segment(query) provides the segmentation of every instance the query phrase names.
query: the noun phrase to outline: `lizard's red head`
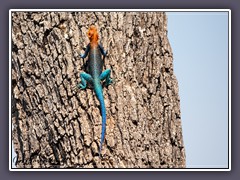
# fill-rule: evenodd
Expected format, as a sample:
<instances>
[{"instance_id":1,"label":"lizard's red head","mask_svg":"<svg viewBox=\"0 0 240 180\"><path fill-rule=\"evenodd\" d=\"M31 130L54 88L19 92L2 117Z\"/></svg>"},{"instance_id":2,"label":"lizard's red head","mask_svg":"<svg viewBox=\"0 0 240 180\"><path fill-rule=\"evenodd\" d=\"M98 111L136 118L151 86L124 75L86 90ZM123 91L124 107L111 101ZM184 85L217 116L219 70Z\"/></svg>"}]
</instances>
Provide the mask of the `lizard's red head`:
<instances>
[{"instance_id":1,"label":"lizard's red head","mask_svg":"<svg viewBox=\"0 0 240 180\"><path fill-rule=\"evenodd\" d=\"M98 35L97 28L93 25L91 25L87 33L88 37L90 41L90 43L95 44L93 43L98 43Z\"/></svg>"}]
</instances>

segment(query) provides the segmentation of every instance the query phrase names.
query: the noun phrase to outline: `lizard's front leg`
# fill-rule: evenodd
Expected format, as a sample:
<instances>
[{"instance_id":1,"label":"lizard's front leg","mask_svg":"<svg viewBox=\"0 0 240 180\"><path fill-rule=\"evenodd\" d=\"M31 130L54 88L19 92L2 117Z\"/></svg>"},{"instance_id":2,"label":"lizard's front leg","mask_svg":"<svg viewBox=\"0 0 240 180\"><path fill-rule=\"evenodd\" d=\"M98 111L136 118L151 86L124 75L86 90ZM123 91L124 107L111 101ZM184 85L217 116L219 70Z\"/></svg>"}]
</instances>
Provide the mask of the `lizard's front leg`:
<instances>
[{"instance_id":1,"label":"lizard's front leg","mask_svg":"<svg viewBox=\"0 0 240 180\"><path fill-rule=\"evenodd\" d=\"M88 83L92 83L93 79L91 75L84 72L80 73L80 75L81 83L77 85L77 88L82 89L86 89L87 85L87 81Z\"/></svg>"},{"instance_id":2,"label":"lizard's front leg","mask_svg":"<svg viewBox=\"0 0 240 180\"><path fill-rule=\"evenodd\" d=\"M106 52L100 43L99 46L101 52L104 57L107 55L108 51L106 49Z\"/></svg>"},{"instance_id":3,"label":"lizard's front leg","mask_svg":"<svg viewBox=\"0 0 240 180\"><path fill-rule=\"evenodd\" d=\"M80 54L81 59L82 58L86 58L90 49L90 45L88 44L85 50L84 54Z\"/></svg>"}]
</instances>

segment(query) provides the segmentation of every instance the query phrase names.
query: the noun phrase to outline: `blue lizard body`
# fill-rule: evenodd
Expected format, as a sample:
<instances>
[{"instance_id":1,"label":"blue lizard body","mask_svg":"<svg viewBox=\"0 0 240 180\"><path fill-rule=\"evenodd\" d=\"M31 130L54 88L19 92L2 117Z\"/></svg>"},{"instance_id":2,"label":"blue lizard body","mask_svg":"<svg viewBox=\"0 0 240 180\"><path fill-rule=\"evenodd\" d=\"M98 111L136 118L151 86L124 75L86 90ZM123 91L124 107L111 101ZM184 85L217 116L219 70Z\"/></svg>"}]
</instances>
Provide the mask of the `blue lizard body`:
<instances>
[{"instance_id":1,"label":"blue lizard body","mask_svg":"<svg viewBox=\"0 0 240 180\"><path fill-rule=\"evenodd\" d=\"M90 42L86 48L85 53L80 58L84 58L88 56L87 70L88 74L84 72L80 74L81 83L76 86L81 89L85 89L87 87L87 83L91 84L100 103L101 114L102 118L102 128L100 145L99 152L99 156L101 156L102 145L104 141L106 128L106 110L104 101L103 90L102 86L101 81L105 80L105 84L108 85L112 83L112 79L110 77L111 70L109 69L108 69L103 72L102 73L104 62L101 55L103 55L104 59L107 54L107 51L104 51L103 47L99 44L98 43L98 35L97 30L95 26L91 26L89 29L88 34L87 32Z\"/></svg>"}]
</instances>

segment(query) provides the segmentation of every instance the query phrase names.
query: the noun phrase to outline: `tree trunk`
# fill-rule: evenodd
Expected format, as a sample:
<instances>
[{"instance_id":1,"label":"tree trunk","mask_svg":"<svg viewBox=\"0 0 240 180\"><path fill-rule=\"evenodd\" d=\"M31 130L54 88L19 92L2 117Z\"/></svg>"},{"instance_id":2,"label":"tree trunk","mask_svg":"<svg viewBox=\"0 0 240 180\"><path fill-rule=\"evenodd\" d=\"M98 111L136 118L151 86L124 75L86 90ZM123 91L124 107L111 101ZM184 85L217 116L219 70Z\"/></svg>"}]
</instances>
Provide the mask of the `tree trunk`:
<instances>
[{"instance_id":1,"label":"tree trunk","mask_svg":"<svg viewBox=\"0 0 240 180\"><path fill-rule=\"evenodd\" d=\"M15 151L17 155L16 164L18 168L167 168L185 168L185 151L183 143L180 109L180 99L178 93L178 86L176 78L173 72L173 54L167 36L167 20L165 12L12 12L12 19L12 112L12 122L13 126L12 135ZM82 60L79 55L89 42L86 32L91 24L95 24L98 29L100 41L104 48L108 50L108 55L105 59L104 69L111 68L112 72L111 76L114 80L113 84L103 89L107 115L107 123L105 139L103 146L101 160L98 155L101 131L101 117L99 103L92 89L74 91L75 86L80 82L79 73L85 71L86 59Z\"/></svg>"}]
</instances>

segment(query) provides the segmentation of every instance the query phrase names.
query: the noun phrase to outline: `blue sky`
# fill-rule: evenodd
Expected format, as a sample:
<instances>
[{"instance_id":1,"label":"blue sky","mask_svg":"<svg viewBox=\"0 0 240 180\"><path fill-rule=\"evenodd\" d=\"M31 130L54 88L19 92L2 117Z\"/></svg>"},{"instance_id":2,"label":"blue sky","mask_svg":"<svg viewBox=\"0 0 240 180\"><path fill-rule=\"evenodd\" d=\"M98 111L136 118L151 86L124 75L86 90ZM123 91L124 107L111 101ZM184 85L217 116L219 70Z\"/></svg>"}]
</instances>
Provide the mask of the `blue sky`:
<instances>
[{"instance_id":1,"label":"blue sky","mask_svg":"<svg viewBox=\"0 0 240 180\"><path fill-rule=\"evenodd\" d=\"M186 153L186 159L187 167L192 168L228 168L228 12L167 12L168 20L168 37L172 48L174 60L174 71L179 83L179 91L181 102L181 107L183 134Z\"/></svg>"}]
</instances>

